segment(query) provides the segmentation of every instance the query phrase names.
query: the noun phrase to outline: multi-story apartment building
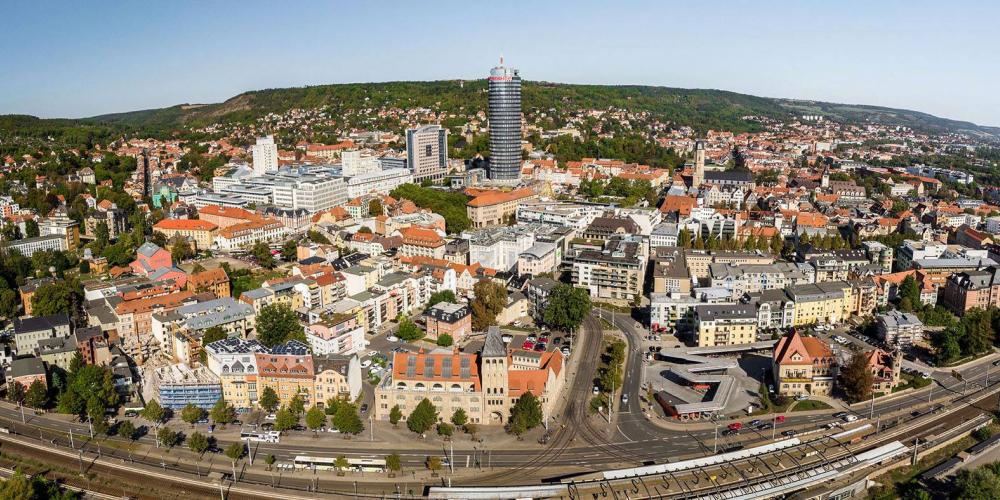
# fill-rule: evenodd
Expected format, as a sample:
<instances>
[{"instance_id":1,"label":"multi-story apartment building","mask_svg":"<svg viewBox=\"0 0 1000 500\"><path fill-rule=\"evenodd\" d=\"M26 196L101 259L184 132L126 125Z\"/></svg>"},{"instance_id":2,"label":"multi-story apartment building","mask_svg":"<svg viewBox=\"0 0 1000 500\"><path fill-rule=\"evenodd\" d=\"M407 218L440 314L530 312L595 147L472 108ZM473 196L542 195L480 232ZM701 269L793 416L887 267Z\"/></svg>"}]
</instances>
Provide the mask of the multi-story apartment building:
<instances>
[{"instance_id":1,"label":"multi-story apartment building","mask_svg":"<svg viewBox=\"0 0 1000 500\"><path fill-rule=\"evenodd\" d=\"M811 271L807 272L796 264L785 262L773 263L775 264L757 265L710 264L711 286L731 291L731 298L737 299L747 294L773 289L780 289L793 285L813 283L814 276Z\"/></svg>"},{"instance_id":2,"label":"multi-story apartment building","mask_svg":"<svg viewBox=\"0 0 1000 500\"><path fill-rule=\"evenodd\" d=\"M846 282L828 282L821 283L791 286L786 289L789 296L795 304L795 318L792 326L798 326L814 324L828 324L839 323L847 319L851 314L854 303L853 291L851 285Z\"/></svg>"},{"instance_id":3,"label":"multi-story apartment building","mask_svg":"<svg viewBox=\"0 0 1000 500\"><path fill-rule=\"evenodd\" d=\"M685 251L678 247L659 246L651 249L653 253L651 259L653 268L652 273L652 292L660 294L673 294L690 295L692 284L685 257Z\"/></svg>"},{"instance_id":4,"label":"multi-story apartment building","mask_svg":"<svg viewBox=\"0 0 1000 500\"><path fill-rule=\"evenodd\" d=\"M190 274L186 284L187 289L196 293L207 292L211 292L217 297L230 297L230 285L229 278L225 271L222 267L216 268Z\"/></svg>"},{"instance_id":5,"label":"multi-story apartment building","mask_svg":"<svg viewBox=\"0 0 1000 500\"><path fill-rule=\"evenodd\" d=\"M572 257L572 281L575 286L587 289L592 297L630 303L639 300L642 294L647 260L641 243L630 238L615 238L605 242L602 249L586 249L577 251Z\"/></svg>"},{"instance_id":6,"label":"multi-story apartment building","mask_svg":"<svg viewBox=\"0 0 1000 500\"><path fill-rule=\"evenodd\" d=\"M24 256L29 257L39 251L63 251L68 249L66 237L59 235L47 235L31 238L26 238L19 240L4 242L3 246L7 249L12 250L16 250Z\"/></svg>"},{"instance_id":7,"label":"multi-story apartment building","mask_svg":"<svg viewBox=\"0 0 1000 500\"><path fill-rule=\"evenodd\" d=\"M457 304L445 302L440 302L429 308L423 315L426 322L426 333L429 340L436 341L439 336L446 334L452 337L456 343L461 342L467 334L472 333L471 314L469 307L463 304Z\"/></svg>"},{"instance_id":8,"label":"multi-story apartment building","mask_svg":"<svg viewBox=\"0 0 1000 500\"><path fill-rule=\"evenodd\" d=\"M947 249L947 245L941 243L925 241L905 240L899 249L896 260L898 269L903 270L909 269L915 260L926 259L936 259L941 257Z\"/></svg>"},{"instance_id":9,"label":"multi-story apartment building","mask_svg":"<svg viewBox=\"0 0 1000 500\"><path fill-rule=\"evenodd\" d=\"M287 405L297 395L301 396L307 407L315 403L315 378L314 361L307 345L295 340L291 340L283 344L277 345L267 351L255 353L258 372L258 391L262 392L265 388L270 387L276 392L282 405Z\"/></svg>"},{"instance_id":10,"label":"multi-story apartment building","mask_svg":"<svg viewBox=\"0 0 1000 500\"><path fill-rule=\"evenodd\" d=\"M193 301L195 294L189 291L179 291L169 294L156 296L121 302L114 306L113 312L115 320L115 326L124 351L141 362L149 357L162 344L155 339L152 332L152 314L157 313L166 313Z\"/></svg>"},{"instance_id":11,"label":"multi-story apartment building","mask_svg":"<svg viewBox=\"0 0 1000 500\"><path fill-rule=\"evenodd\" d=\"M793 329L779 340L774 349L772 360L772 370L778 394L785 396L814 395L829 396L833 390L837 373L836 359L829 345L817 337L804 337Z\"/></svg>"},{"instance_id":12,"label":"multi-story apartment building","mask_svg":"<svg viewBox=\"0 0 1000 500\"><path fill-rule=\"evenodd\" d=\"M529 187L508 192L494 191L479 192L467 204L467 214L474 228L480 228L504 225L515 218L519 203L538 199L536 193Z\"/></svg>"},{"instance_id":13,"label":"multi-story apartment building","mask_svg":"<svg viewBox=\"0 0 1000 500\"><path fill-rule=\"evenodd\" d=\"M206 365L209 371L219 377L223 396L227 402L238 408L251 408L256 405L259 397L257 386L257 379L258 371L256 361L256 352L266 352L266 348L257 341L231 337L208 344L204 348L207 359Z\"/></svg>"},{"instance_id":14,"label":"multi-story apartment building","mask_svg":"<svg viewBox=\"0 0 1000 500\"><path fill-rule=\"evenodd\" d=\"M217 205L205 205L198 210L199 220L205 221L216 225L220 229L224 229L236 225L254 221L260 220L261 216L251 211L245 209L233 207L225 207Z\"/></svg>"},{"instance_id":15,"label":"multi-story apartment building","mask_svg":"<svg viewBox=\"0 0 1000 500\"><path fill-rule=\"evenodd\" d=\"M193 368L183 364L172 364L156 369L153 373L151 384L161 406L177 411L182 409L188 404L192 404L209 411L219 399L223 397L222 386L219 378L205 367Z\"/></svg>"},{"instance_id":16,"label":"multi-story apartment building","mask_svg":"<svg viewBox=\"0 0 1000 500\"><path fill-rule=\"evenodd\" d=\"M708 304L695 306L694 320L697 343L699 347L725 346L752 343L757 341L757 313L752 306L745 304Z\"/></svg>"},{"instance_id":17,"label":"multi-story apartment building","mask_svg":"<svg viewBox=\"0 0 1000 500\"><path fill-rule=\"evenodd\" d=\"M716 264L749 265L753 264L760 265L772 264L774 259L771 255L760 252L693 250L689 249L685 251L685 261L690 275L699 278L710 278L710 264Z\"/></svg>"},{"instance_id":18,"label":"multi-story apartment building","mask_svg":"<svg viewBox=\"0 0 1000 500\"><path fill-rule=\"evenodd\" d=\"M176 236L193 241L198 249L203 250L209 249L212 246L218 226L210 222L204 220L190 219L165 219L158 222L153 226L153 230L164 235L168 241Z\"/></svg>"},{"instance_id":19,"label":"multi-story apartment building","mask_svg":"<svg viewBox=\"0 0 1000 500\"><path fill-rule=\"evenodd\" d=\"M14 330L14 343L17 354L21 356L33 354L38 348L40 340L54 338L68 338L71 334L71 322L69 317L64 314L48 316L15 318L13 322Z\"/></svg>"},{"instance_id":20,"label":"multi-story apartment building","mask_svg":"<svg viewBox=\"0 0 1000 500\"><path fill-rule=\"evenodd\" d=\"M960 272L948 277L942 297L942 303L947 307L960 314L974 308L981 308L985 309L991 306L1000 306L1000 274L995 266L980 270Z\"/></svg>"},{"instance_id":21,"label":"multi-story apartment building","mask_svg":"<svg viewBox=\"0 0 1000 500\"><path fill-rule=\"evenodd\" d=\"M360 360L357 355L326 354L314 356L315 380L315 399L318 405L324 406L329 399L341 399L351 401L356 401L362 391L362 372Z\"/></svg>"},{"instance_id":22,"label":"multi-story apartment building","mask_svg":"<svg viewBox=\"0 0 1000 500\"><path fill-rule=\"evenodd\" d=\"M381 170L381 165L379 159L369 153L354 149L351 150L346 150L341 153L341 174L346 178L350 178L375 172Z\"/></svg>"},{"instance_id":23,"label":"multi-story apartment building","mask_svg":"<svg viewBox=\"0 0 1000 500\"><path fill-rule=\"evenodd\" d=\"M400 248L401 255L408 257L423 256L438 259L443 259L445 251L446 242L435 230L412 226L398 230L398 235L402 237L402 245Z\"/></svg>"},{"instance_id":24,"label":"multi-story apartment building","mask_svg":"<svg viewBox=\"0 0 1000 500\"><path fill-rule=\"evenodd\" d=\"M64 238L66 242L66 249L70 251L74 251L79 247L80 237L79 223L65 215L59 215L45 219L39 223L39 237L56 235Z\"/></svg>"},{"instance_id":25,"label":"multi-story apartment building","mask_svg":"<svg viewBox=\"0 0 1000 500\"><path fill-rule=\"evenodd\" d=\"M403 352L394 354L391 372L376 386L375 403L375 418L386 421L393 406L398 405L404 415L409 413L425 398L431 401L443 417L447 418L460 408L466 412L470 421L477 424L498 425L506 423L509 419L510 409L523 394L530 392L541 401L543 416L551 415L565 381L565 374L562 355L558 351L540 352L516 350L509 351L502 340L499 327L490 327L480 355L457 352L445 353Z\"/></svg>"},{"instance_id":26,"label":"multi-story apartment building","mask_svg":"<svg viewBox=\"0 0 1000 500\"><path fill-rule=\"evenodd\" d=\"M553 243L539 241L518 255L517 266L518 273L521 275L536 275L555 271L560 261L557 256L560 254L560 247Z\"/></svg>"},{"instance_id":27,"label":"multi-story apartment building","mask_svg":"<svg viewBox=\"0 0 1000 500\"><path fill-rule=\"evenodd\" d=\"M364 352L365 342L364 335L365 331L364 324L358 314L344 313L322 314L306 328L307 339L315 354L321 355L332 354L339 354L346 355Z\"/></svg>"},{"instance_id":28,"label":"multi-story apartment building","mask_svg":"<svg viewBox=\"0 0 1000 500\"><path fill-rule=\"evenodd\" d=\"M892 310L887 313L878 316L878 329L879 335L887 344L896 345L903 347L909 347L915 342L920 342L923 337L924 325L915 314Z\"/></svg>"},{"instance_id":29,"label":"multi-story apartment building","mask_svg":"<svg viewBox=\"0 0 1000 500\"><path fill-rule=\"evenodd\" d=\"M268 243L282 240L287 231L283 223L275 219L263 218L258 220L234 225L221 229L215 237L214 246L221 250L229 251L248 248L260 242Z\"/></svg>"},{"instance_id":30,"label":"multi-story apartment building","mask_svg":"<svg viewBox=\"0 0 1000 500\"><path fill-rule=\"evenodd\" d=\"M650 294L650 327L655 331L674 329L678 331L688 331L694 326L694 307L704 303L689 294L677 293L654 293Z\"/></svg>"},{"instance_id":31,"label":"multi-story apartment building","mask_svg":"<svg viewBox=\"0 0 1000 500\"><path fill-rule=\"evenodd\" d=\"M416 182L422 182L425 178L434 181L441 181L447 173L448 155L447 129L435 124L406 130L407 163L412 172L413 178Z\"/></svg>"}]
</instances>

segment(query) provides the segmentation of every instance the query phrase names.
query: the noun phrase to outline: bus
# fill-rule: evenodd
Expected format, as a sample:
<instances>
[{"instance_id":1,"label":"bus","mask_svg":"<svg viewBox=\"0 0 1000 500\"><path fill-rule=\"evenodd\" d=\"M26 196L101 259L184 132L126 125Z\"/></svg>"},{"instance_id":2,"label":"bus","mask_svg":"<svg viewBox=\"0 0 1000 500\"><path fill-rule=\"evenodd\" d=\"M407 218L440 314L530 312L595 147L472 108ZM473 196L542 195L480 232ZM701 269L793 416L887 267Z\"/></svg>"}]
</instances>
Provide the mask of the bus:
<instances>
[{"instance_id":1,"label":"bus","mask_svg":"<svg viewBox=\"0 0 1000 500\"><path fill-rule=\"evenodd\" d=\"M279 443L280 437L280 433L276 431L241 431L240 438L242 440L248 440L252 442Z\"/></svg>"},{"instance_id":2,"label":"bus","mask_svg":"<svg viewBox=\"0 0 1000 500\"><path fill-rule=\"evenodd\" d=\"M336 458L331 457L296 456L293 461L294 468L316 470L336 470L335 463ZM373 458L347 458L348 463L347 470L358 472L385 472L387 468L385 459Z\"/></svg>"}]
</instances>

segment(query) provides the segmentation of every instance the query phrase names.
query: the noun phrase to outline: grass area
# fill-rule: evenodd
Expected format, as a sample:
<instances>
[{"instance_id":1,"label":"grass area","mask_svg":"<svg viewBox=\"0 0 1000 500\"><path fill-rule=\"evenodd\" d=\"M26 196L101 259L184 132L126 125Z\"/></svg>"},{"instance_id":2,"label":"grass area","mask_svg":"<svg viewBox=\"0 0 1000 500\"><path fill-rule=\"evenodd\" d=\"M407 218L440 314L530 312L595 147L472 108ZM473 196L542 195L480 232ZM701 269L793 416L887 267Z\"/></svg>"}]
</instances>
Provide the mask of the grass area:
<instances>
[{"instance_id":1,"label":"grass area","mask_svg":"<svg viewBox=\"0 0 1000 500\"><path fill-rule=\"evenodd\" d=\"M632 306L626 306L608 303L600 302L594 302L593 307L602 309L606 311L614 311L618 313L628 314L631 315L632 310Z\"/></svg>"},{"instance_id":2,"label":"grass area","mask_svg":"<svg viewBox=\"0 0 1000 500\"><path fill-rule=\"evenodd\" d=\"M909 388L918 389L925 387L933 383L933 379L923 377L923 376L904 373L901 377L905 382L893 388L892 392L895 393Z\"/></svg>"},{"instance_id":3,"label":"grass area","mask_svg":"<svg viewBox=\"0 0 1000 500\"><path fill-rule=\"evenodd\" d=\"M615 329L614 325L613 325L607 320L602 317L600 318L599 318L602 325L602 328L606 330L611 330Z\"/></svg>"},{"instance_id":4,"label":"grass area","mask_svg":"<svg viewBox=\"0 0 1000 500\"><path fill-rule=\"evenodd\" d=\"M805 411L818 410L833 409L830 405L822 401L808 400L798 401L794 406L791 411L794 412Z\"/></svg>"},{"instance_id":5,"label":"grass area","mask_svg":"<svg viewBox=\"0 0 1000 500\"><path fill-rule=\"evenodd\" d=\"M759 391L760 401L761 407L751 413L754 416L775 413L782 413L786 411L794 399L782 396L774 395L773 400L765 385L761 384Z\"/></svg>"}]
</instances>

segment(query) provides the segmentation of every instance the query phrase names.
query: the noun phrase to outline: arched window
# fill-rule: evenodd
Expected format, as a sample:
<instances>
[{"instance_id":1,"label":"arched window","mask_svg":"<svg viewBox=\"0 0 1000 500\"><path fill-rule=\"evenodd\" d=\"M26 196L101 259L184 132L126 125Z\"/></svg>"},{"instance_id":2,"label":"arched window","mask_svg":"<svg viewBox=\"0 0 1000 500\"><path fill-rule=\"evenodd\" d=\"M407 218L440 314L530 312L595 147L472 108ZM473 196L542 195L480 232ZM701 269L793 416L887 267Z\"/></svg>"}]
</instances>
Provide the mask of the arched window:
<instances>
[{"instance_id":1,"label":"arched window","mask_svg":"<svg viewBox=\"0 0 1000 500\"><path fill-rule=\"evenodd\" d=\"M407 384L404 382L401 381L397 383L396 388L400 390L406 390L407 388Z\"/></svg>"},{"instance_id":2,"label":"arched window","mask_svg":"<svg viewBox=\"0 0 1000 500\"><path fill-rule=\"evenodd\" d=\"M442 391L444 390L444 386L442 384L438 383L434 383L432 386L431 390L434 391Z\"/></svg>"},{"instance_id":3,"label":"arched window","mask_svg":"<svg viewBox=\"0 0 1000 500\"><path fill-rule=\"evenodd\" d=\"M450 391L453 392L462 392L462 388L460 384L455 383L450 386Z\"/></svg>"},{"instance_id":4,"label":"arched window","mask_svg":"<svg viewBox=\"0 0 1000 500\"><path fill-rule=\"evenodd\" d=\"M423 390L425 389L425 385L421 382L417 382L414 387L415 387L416 390Z\"/></svg>"}]
</instances>

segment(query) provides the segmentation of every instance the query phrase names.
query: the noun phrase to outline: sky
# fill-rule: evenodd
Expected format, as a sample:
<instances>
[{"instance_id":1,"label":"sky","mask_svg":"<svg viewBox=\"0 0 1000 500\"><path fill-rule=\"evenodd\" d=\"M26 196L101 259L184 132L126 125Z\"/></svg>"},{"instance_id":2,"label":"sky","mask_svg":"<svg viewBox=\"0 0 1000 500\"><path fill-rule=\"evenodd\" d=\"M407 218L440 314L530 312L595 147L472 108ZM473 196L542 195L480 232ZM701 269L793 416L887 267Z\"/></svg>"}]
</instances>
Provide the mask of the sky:
<instances>
[{"instance_id":1,"label":"sky","mask_svg":"<svg viewBox=\"0 0 1000 500\"><path fill-rule=\"evenodd\" d=\"M670 1L391 1L164 1L159 3L103 0L74 1L0 0L0 15L5 21L0 41L0 112L72 118L190 103L219 102L246 90L350 82L484 78L500 55L526 79L569 83L641 84L688 88L715 88L756 95L904 108L1000 127L1000 2L896 0L674 2Z\"/></svg>"}]
</instances>

